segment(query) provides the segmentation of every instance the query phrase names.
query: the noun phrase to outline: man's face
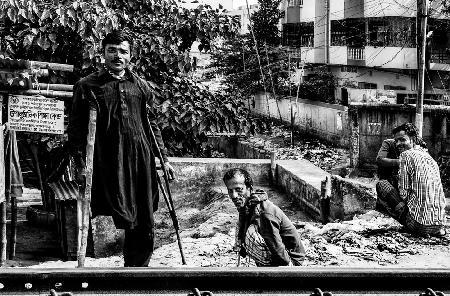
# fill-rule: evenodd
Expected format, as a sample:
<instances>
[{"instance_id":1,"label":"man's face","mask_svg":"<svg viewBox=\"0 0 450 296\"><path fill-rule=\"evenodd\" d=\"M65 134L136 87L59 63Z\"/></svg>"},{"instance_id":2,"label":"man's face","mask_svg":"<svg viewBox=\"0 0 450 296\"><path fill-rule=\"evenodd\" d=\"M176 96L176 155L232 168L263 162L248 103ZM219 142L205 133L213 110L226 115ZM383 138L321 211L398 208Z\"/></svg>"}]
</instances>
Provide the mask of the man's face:
<instances>
[{"instance_id":1,"label":"man's face","mask_svg":"<svg viewBox=\"0 0 450 296\"><path fill-rule=\"evenodd\" d=\"M411 138L404 132L406 131L400 131L394 135L395 140L395 144L400 153L402 153L402 152L410 149L413 147L413 143Z\"/></svg>"},{"instance_id":2,"label":"man's face","mask_svg":"<svg viewBox=\"0 0 450 296\"><path fill-rule=\"evenodd\" d=\"M130 45L128 41L124 41L119 44L106 44L104 51L104 55L106 67L113 73L118 74L127 67L131 58Z\"/></svg>"},{"instance_id":3,"label":"man's face","mask_svg":"<svg viewBox=\"0 0 450 296\"><path fill-rule=\"evenodd\" d=\"M231 179L226 182L225 184L227 188L229 197L230 197L233 202L238 210L242 208L245 204L246 199L250 197L251 190L244 184L245 180L244 176L238 175Z\"/></svg>"}]
</instances>

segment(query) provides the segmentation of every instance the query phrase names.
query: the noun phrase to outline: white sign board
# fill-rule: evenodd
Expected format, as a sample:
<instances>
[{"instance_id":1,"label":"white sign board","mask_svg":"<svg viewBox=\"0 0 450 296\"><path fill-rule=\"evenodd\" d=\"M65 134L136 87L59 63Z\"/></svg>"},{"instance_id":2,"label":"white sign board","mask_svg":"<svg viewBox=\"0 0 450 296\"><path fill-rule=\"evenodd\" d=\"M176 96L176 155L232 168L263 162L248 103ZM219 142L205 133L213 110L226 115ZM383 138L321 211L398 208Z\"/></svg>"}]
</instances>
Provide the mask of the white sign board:
<instances>
[{"instance_id":1,"label":"white sign board","mask_svg":"<svg viewBox=\"0 0 450 296\"><path fill-rule=\"evenodd\" d=\"M57 134L64 134L64 102L40 96L29 96L15 95L9 97L8 112L8 121L10 130L31 132Z\"/></svg>"}]
</instances>

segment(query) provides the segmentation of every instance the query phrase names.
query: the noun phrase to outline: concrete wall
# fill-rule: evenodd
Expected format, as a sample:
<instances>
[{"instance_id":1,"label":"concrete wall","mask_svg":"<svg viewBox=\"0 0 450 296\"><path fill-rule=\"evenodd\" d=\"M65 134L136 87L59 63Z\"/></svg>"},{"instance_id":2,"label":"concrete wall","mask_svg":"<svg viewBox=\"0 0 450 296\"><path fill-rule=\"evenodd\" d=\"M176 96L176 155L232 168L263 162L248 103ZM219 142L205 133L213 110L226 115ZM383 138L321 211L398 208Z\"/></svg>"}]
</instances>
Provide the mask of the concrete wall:
<instances>
[{"instance_id":1,"label":"concrete wall","mask_svg":"<svg viewBox=\"0 0 450 296\"><path fill-rule=\"evenodd\" d=\"M354 131L359 133L355 139L358 139L358 155L352 155L355 166L367 168L374 168L376 155L383 140L392 137L392 129L397 126L405 122L415 122L415 106L395 105L380 105L353 105L349 111L351 115L352 124L358 128ZM447 118L450 113L450 107L446 106L424 106L424 114L423 137L427 143L430 152L435 158L441 154L447 151Z\"/></svg>"},{"instance_id":2,"label":"concrete wall","mask_svg":"<svg viewBox=\"0 0 450 296\"><path fill-rule=\"evenodd\" d=\"M294 98L292 98L295 118L294 126L299 130L308 134L314 135L327 141L329 141L341 146L347 147L349 143L350 132L349 127L349 123L347 115L347 107L344 106L300 99L296 103ZM279 99L277 108L277 102L269 96L269 105L270 117L279 119L279 111L281 114L282 120L286 123L290 124L291 120L290 99ZM254 106L249 106L251 112L261 115L268 116L267 105L267 97L263 94L257 94L254 98Z\"/></svg>"},{"instance_id":3,"label":"concrete wall","mask_svg":"<svg viewBox=\"0 0 450 296\"><path fill-rule=\"evenodd\" d=\"M337 219L342 220L351 220L355 215L362 214L372 209L375 209L376 199L376 195L375 184L362 183L352 179L346 178L342 178L336 175L331 175L330 216L331 220Z\"/></svg>"},{"instance_id":4,"label":"concrete wall","mask_svg":"<svg viewBox=\"0 0 450 296\"><path fill-rule=\"evenodd\" d=\"M417 48L386 47L381 47L365 46L365 57L366 66L369 67L394 68L392 69L417 69Z\"/></svg>"},{"instance_id":5,"label":"concrete wall","mask_svg":"<svg viewBox=\"0 0 450 296\"><path fill-rule=\"evenodd\" d=\"M194 199L202 198L209 188L219 185L223 185L222 177L226 170L236 167L242 168L251 172L255 185L268 185L270 182L270 175L271 171L270 160L258 159L230 159L208 158L170 158L170 161L176 173L176 180L172 181L170 186L174 201L181 195ZM94 245L94 257L106 257L121 253L124 236L124 231L116 229L110 216L98 216L91 221ZM165 207L163 196L160 196L160 207Z\"/></svg>"},{"instance_id":6,"label":"concrete wall","mask_svg":"<svg viewBox=\"0 0 450 296\"><path fill-rule=\"evenodd\" d=\"M241 137L237 137L233 135L213 135L208 137L208 143L213 149L225 154L227 157L241 159L271 159L271 152L262 148L265 146L254 143L248 141Z\"/></svg>"}]
</instances>

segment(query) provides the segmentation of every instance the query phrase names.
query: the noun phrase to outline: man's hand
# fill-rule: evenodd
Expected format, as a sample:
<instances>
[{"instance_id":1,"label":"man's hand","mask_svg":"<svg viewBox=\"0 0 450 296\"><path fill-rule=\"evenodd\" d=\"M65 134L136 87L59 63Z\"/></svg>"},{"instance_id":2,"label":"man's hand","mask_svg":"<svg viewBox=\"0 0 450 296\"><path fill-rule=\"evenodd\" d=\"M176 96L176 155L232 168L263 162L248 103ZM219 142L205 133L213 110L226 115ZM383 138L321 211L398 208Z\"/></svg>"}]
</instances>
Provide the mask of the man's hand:
<instances>
[{"instance_id":1,"label":"man's hand","mask_svg":"<svg viewBox=\"0 0 450 296\"><path fill-rule=\"evenodd\" d=\"M165 164L167 176L168 176L169 181L171 181L175 179L175 173L173 168L169 162L166 162Z\"/></svg>"}]
</instances>

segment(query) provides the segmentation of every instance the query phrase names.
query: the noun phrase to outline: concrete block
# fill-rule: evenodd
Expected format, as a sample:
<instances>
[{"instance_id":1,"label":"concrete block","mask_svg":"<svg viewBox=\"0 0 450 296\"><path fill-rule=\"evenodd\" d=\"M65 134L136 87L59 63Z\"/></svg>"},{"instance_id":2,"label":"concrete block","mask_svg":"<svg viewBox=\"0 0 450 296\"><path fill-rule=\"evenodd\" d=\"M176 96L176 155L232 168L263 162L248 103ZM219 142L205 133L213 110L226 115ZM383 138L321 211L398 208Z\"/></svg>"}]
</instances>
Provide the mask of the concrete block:
<instances>
[{"instance_id":1,"label":"concrete block","mask_svg":"<svg viewBox=\"0 0 450 296\"><path fill-rule=\"evenodd\" d=\"M362 183L356 180L341 177L336 175L332 175L331 180L332 184L331 199L330 203L331 211L331 218L345 220L352 219L354 215L364 213L375 208L376 200L376 195L375 184Z\"/></svg>"}]
</instances>

